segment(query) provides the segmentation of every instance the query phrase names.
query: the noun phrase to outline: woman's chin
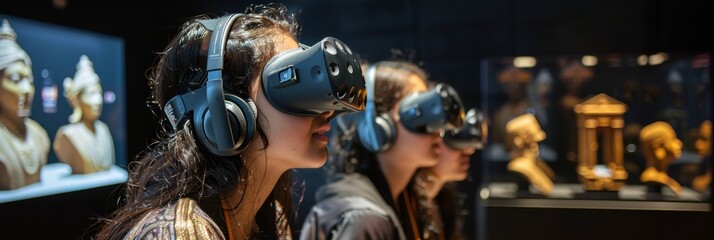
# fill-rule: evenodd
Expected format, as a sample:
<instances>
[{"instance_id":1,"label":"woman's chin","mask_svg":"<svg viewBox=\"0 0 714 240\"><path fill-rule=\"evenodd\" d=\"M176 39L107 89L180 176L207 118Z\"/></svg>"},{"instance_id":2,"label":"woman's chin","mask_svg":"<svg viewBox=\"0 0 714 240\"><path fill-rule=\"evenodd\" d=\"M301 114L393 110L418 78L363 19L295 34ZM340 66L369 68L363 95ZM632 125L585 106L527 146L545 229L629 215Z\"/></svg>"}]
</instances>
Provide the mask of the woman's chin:
<instances>
[{"instance_id":1,"label":"woman's chin","mask_svg":"<svg viewBox=\"0 0 714 240\"><path fill-rule=\"evenodd\" d=\"M326 148L322 148L322 149L310 151L312 152L307 156L301 160L300 167L297 168L319 168L323 166L326 162L328 154Z\"/></svg>"}]
</instances>

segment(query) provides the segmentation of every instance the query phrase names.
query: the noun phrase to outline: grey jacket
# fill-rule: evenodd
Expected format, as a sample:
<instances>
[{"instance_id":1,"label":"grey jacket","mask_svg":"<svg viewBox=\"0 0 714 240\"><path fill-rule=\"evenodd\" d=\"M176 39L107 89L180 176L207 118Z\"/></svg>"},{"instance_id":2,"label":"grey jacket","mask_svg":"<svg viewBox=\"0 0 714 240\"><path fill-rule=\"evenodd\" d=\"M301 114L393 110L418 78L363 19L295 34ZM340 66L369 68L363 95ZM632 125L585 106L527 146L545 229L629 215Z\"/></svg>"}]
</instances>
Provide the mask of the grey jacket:
<instances>
[{"instance_id":1,"label":"grey jacket","mask_svg":"<svg viewBox=\"0 0 714 240\"><path fill-rule=\"evenodd\" d=\"M352 239L406 239L405 235L400 222L393 209L385 202L372 182L368 177L357 173L337 175L335 180L321 187L316 194L317 203L312 208L303 225L300 237L301 240Z\"/></svg>"}]
</instances>

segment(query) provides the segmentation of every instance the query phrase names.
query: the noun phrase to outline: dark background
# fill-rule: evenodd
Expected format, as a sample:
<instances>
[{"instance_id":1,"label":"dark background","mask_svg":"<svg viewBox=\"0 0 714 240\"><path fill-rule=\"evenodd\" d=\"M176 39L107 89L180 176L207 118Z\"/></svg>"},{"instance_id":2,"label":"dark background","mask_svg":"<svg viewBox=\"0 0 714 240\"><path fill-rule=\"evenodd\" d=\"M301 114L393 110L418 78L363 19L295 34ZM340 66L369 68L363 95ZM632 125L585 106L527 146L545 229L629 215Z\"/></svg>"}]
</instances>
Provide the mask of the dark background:
<instances>
[{"instance_id":1,"label":"dark background","mask_svg":"<svg viewBox=\"0 0 714 240\"><path fill-rule=\"evenodd\" d=\"M300 41L310 45L328 35L342 40L368 60L375 61L390 57L392 49L399 49L423 65L433 80L447 82L457 88L467 107L480 107L479 63L483 58L496 56L578 54L682 52L711 52L712 46L711 9L706 1L643 0L623 1L571 1L563 0L541 1L514 0L508 1L428 1L424 0L386 1L367 0L349 1L310 0L306 1L283 1L296 16L303 29ZM145 73L155 59L155 52L161 51L182 23L190 17L203 13L219 14L241 11L250 3L260 3L264 1L200 1L196 0L154 1L112 1L68 0L63 8L54 7L51 0L4 0L0 5L0 13L121 37L125 42L127 108L127 145L129 160L145 147L155 132L154 117L145 105L147 91ZM72 239L87 238L88 228L100 217L116 209L116 196L121 193L112 187L0 205L1 239L32 238ZM303 206L311 204L314 187L320 183L308 182ZM316 170L298 170L303 178L322 173ZM474 236L474 224L467 222L467 236ZM465 183L475 190L479 182L477 177ZM480 174L479 164L472 164L472 172ZM49 206L53 204L61 204L61 209Z\"/></svg>"}]
</instances>

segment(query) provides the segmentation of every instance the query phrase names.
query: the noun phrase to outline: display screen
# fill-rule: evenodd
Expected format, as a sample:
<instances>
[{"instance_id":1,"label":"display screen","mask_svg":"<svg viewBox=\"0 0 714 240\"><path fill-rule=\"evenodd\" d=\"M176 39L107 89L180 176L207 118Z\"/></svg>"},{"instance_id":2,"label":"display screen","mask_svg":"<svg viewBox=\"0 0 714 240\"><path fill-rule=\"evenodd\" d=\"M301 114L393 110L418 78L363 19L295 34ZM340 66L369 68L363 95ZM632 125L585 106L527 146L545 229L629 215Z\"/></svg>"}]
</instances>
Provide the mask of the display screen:
<instances>
[{"instance_id":1,"label":"display screen","mask_svg":"<svg viewBox=\"0 0 714 240\"><path fill-rule=\"evenodd\" d=\"M127 180L126 166L127 162L126 139L124 42L122 38L0 14L0 19L4 22L2 30L4 35L0 48L0 68L3 84L0 90L1 97L0 114L8 114L0 123L0 203L121 183ZM32 77L20 74L16 76L6 67L19 65L4 64L2 59L17 50L9 47L8 29L14 31L16 44L30 57Z\"/></svg>"}]
</instances>

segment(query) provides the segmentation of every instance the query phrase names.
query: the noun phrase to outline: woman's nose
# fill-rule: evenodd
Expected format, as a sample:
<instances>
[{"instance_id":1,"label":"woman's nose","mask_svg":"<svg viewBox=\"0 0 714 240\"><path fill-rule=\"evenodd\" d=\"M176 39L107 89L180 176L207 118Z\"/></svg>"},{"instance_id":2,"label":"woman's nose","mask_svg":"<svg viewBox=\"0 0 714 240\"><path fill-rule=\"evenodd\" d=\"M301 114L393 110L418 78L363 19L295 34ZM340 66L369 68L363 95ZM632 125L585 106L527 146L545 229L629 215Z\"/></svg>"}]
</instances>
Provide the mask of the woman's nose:
<instances>
[{"instance_id":1,"label":"woman's nose","mask_svg":"<svg viewBox=\"0 0 714 240\"><path fill-rule=\"evenodd\" d=\"M470 147L468 148L463 149L463 153L467 155L471 155L475 153L476 149L477 148Z\"/></svg>"},{"instance_id":2,"label":"woman's nose","mask_svg":"<svg viewBox=\"0 0 714 240\"><path fill-rule=\"evenodd\" d=\"M325 117L323 118L328 119L330 118L334 115L335 111L333 110L330 110L323 112L318 116Z\"/></svg>"},{"instance_id":3,"label":"woman's nose","mask_svg":"<svg viewBox=\"0 0 714 240\"><path fill-rule=\"evenodd\" d=\"M432 133L431 135L435 142L435 143L439 143L440 144L444 143L442 136L443 135L439 132L435 132L437 133Z\"/></svg>"}]
</instances>

